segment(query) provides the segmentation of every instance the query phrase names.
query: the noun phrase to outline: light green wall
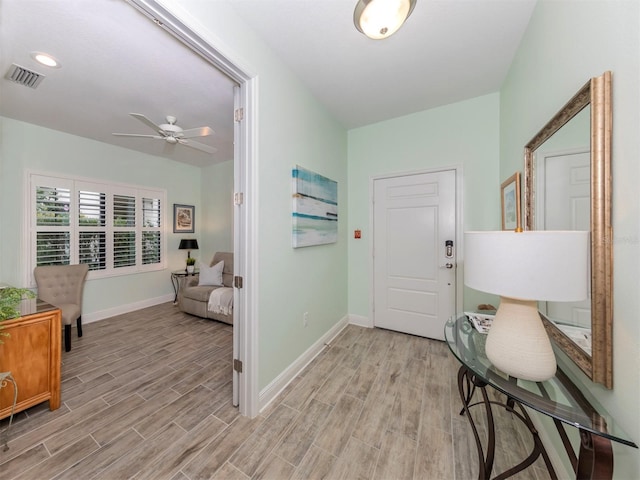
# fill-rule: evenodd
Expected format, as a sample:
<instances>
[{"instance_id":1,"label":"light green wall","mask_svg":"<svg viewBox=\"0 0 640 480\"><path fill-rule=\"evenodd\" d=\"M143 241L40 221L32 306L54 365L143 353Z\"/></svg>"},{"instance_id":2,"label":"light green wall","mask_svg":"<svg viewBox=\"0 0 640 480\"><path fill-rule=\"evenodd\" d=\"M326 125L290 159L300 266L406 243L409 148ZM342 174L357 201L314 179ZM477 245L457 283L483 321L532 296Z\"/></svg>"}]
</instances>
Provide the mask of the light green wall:
<instances>
[{"instance_id":1,"label":"light green wall","mask_svg":"<svg viewBox=\"0 0 640 480\"><path fill-rule=\"evenodd\" d=\"M307 92L297 79L225 5L199 0L174 0L169 8L242 66L259 73L258 189L259 331L259 388L263 388L347 313L369 315L368 213L370 176L462 164L464 176L464 229L494 229L499 227L499 184L516 170L522 171L522 147L588 78L610 68L614 73L614 243L615 275L614 390L609 392L597 386L589 387L627 428L635 441L640 441L638 418L640 322L636 319L640 301L636 291L640 278L639 243L638 153L639 18L637 1L581 2L540 1L501 93L490 95L350 131L348 135ZM167 188L169 207L174 203L196 204L196 236L204 239L199 254L204 260L231 239L225 233L217 237L218 221L206 215L209 202L217 202L218 195L202 190L217 183L219 172L233 170L228 164L204 169L202 182L193 182L200 169L4 119L1 125L0 170L0 271L5 282L20 279L19 254L22 239L15 227L22 220L23 169L35 168ZM336 244L300 249L291 249L291 168L298 164L339 181L339 238ZM103 309L118 301L133 302L171 292L166 271L101 280L87 286L88 303ZM633 478L640 469L637 450L615 446L616 478ZM169 234L168 254L172 269L182 265L183 254L176 249L180 236ZM365 237L356 244L349 233L360 227ZM310 313L310 326L302 328L302 312Z\"/></svg>"},{"instance_id":2,"label":"light green wall","mask_svg":"<svg viewBox=\"0 0 640 480\"><path fill-rule=\"evenodd\" d=\"M233 251L233 225L234 162L232 160L203 168L201 173L202 203L203 214L201 217L200 234L198 238L199 246L197 254L198 262L210 263L216 251Z\"/></svg>"},{"instance_id":3,"label":"light green wall","mask_svg":"<svg viewBox=\"0 0 640 480\"><path fill-rule=\"evenodd\" d=\"M93 314L122 306L150 300L173 292L169 275L169 270L180 268L183 264L183 253L177 250L180 236L172 233L172 203L196 204L196 230L201 225L200 192L200 183L192 180L199 177L199 168L144 154L6 118L0 117L1 128L0 147L0 201L0 224L3 235L0 244L0 281L22 286L29 272L24 272L25 264L19 260L28 253L28 246L23 238L23 224L27 219L24 209L25 189L27 184L26 171L31 170L106 180L136 185L167 189L166 225L168 269L163 271L89 280L85 286L83 316L90 319Z\"/></svg>"},{"instance_id":4,"label":"light green wall","mask_svg":"<svg viewBox=\"0 0 640 480\"><path fill-rule=\"evenodd\" d=\"M614 336L613 341L614 363L614 389L608 390L592 383L573 367L572 372L608 409L636 443L640 442L640 418L638 414L638 401L640 397L640 324L637 313L640 309L638 290L640 279L640 198L638 186L640 182L640 145L637 138L640 127L640 3L636 1L594 1L586 2L541 0L537 5L529 26L501 91L500 178L505 179L515 170L522 170L522 153L524 144L555 114L588 79L610 69L613 74L613 153L612 162L613 180ZM640 467L639 450L614 444L614 477L620 479L637 478ZM549 424L550 437L556 436L553 427Z\"/></svg>"},{"instance_id":5,"label":"light green wall","mask_svg":"<svg viewBox=\"0 0 640 480\"><path fill-rule=\"evenodd\" d=\"M347 314L347 136L346 132L309 93L297 78L247 25L240 20L227 5L199 0L179 0L165 3L182 21L230 56L238 65L258 74L258 115L259 135L257 148L258 168L256 172L258 184L258 240L259 286L257 311L259 327L258 365L259 388L263 389L325 333ZM339 202L338 243L297 249L291 247L292 168L297 164L337 181ZM304 311L309 313L309 326L304 329L302 319Z\"/></svg>"},{"instance_id":6,"label":"light green wall","mask_svg":"<svg viewBox=\"0 0 640 480\"><path fill-rule=\"evenodd\" d=\"M349 131L349 313L369 317L370 305L370 237L371 233L370 217L370 183L372 177L392 173L408 172L446 167L461 166L463 171L463 230L499 228L500 216L500 201L498 175L498 161L499 97L496 93L394 119ZM480 298L475 292L466 292L464 301L470 306L475 306ZM354 239L352 233L356 229L362 229L362 240Z\"/></svg>"}]
</instances>

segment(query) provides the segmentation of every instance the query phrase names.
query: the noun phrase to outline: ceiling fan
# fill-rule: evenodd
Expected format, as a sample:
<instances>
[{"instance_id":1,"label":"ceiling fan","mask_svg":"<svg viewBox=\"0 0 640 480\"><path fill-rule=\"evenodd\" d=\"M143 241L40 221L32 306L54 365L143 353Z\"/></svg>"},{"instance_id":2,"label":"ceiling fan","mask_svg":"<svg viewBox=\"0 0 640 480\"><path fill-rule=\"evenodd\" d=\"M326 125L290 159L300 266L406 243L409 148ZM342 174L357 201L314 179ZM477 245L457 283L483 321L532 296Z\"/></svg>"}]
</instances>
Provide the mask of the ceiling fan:
<instances>
[{"instance_id":1,"label":"ceiling fan","mask_svg":"<svg viewBox=\"0 0 640 480\"><path fill-rule=\"evenodd\" d=\"M155 135L120 133L112 133L116 136L141 137L165 140L169 144L179 144L212 154L218 150L214 147L190 140L191 138L211 135L215 132L207 126L184 130L176 124L177 119L173 116L166 116L166 123L158 125L153 122L143 115L136 113L130 113L130 115L156 131Z\"/></svg>"}]
</instances>

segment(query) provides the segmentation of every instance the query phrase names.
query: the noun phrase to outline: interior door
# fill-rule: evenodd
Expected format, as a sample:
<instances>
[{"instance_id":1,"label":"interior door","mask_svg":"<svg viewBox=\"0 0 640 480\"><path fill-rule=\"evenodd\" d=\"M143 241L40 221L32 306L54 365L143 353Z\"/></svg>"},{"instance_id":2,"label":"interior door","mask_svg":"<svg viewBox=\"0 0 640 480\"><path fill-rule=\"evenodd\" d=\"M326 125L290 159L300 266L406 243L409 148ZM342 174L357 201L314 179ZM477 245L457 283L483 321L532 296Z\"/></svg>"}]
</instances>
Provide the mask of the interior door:
<instances>
[{"instance_id":1,"label":"interior door","mask_svg":"<svg viewBox=\"0 0 640 480\"><path fill-rule=\"evenodd\" d=\"M585 152L557 153L547 153L536 161L536 183L538 192L536 210L538 217L536 221L536 228L542 230L590 230L590 177L590 151ZM541 310L554 321L564 324L591 328L591 300L589 298L580 302L546 302L540 306Z\"/></svg>"},{"instance_id":2,"label":"interior door","mask_svg":"<svg viewBox=\"0 0 640 480\"><path fill-rule=\"evenodd\" d=\"M244 334L244 318L242 294L242 290L234 287L234 304L233 315L234 319L233 338L233 355L234 363L232 385L232 402L234 406L239 406L240 400L240 373L235 364L236 359L244 362L245 356L241 349L241 339ZM244 220L243 215L242 204L236 196L234 203L234 276L241 275L244 270L243 266L242 249L242 236L243 232L242 225ZM239 117L235 116L234 121L234 193L242 192L242 167L240 147L240 131L238 123ZM237 112L241 107L240 94L240 89L237 85L234 89L234 112Z\"/></svg>"},{"instance_id":3,"label":"interior door","mask_svg":"<svg viewBox=\"0 0 640 480\"><path fill-rule=\"evenodd\" d=\"M452 170L409 175L374 180L373 231L374 247L374 288L373 313L375 326L436 339L444 340L444 326L448 318L455 313L456 257L456 218L456 172Z\"/></svg>"}]
</instances>

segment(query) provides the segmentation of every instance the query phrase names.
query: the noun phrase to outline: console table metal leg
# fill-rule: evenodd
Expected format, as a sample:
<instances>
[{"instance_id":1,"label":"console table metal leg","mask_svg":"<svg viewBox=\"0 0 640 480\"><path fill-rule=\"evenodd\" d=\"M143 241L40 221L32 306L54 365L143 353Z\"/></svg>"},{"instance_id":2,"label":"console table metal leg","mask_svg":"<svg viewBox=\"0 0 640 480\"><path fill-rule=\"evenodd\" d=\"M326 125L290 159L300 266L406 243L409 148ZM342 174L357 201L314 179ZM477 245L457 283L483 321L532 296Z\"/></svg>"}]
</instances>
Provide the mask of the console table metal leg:
<instances>
[{"instance_id":1,"label":"console table metal leg","mask_svg":"<svg viewBox=\"0 0 640 480\"><path fill-rule=\"evenodd\" d=\"M495 455L495 426L491 404L503 407L525 425L531 434L534 444L530 454L520 463L496 476L493 480L502 480L512 476L524 470L533 464L538 457L542 456L552 480L557 480L557 476L554 470L549 457L540 439L539 435L523 405L508 396L505 403L489 400L486 390L486 383L478 378L463 365L458 372L458 386L460 397L463 403L461 414L466 414L475 438L479 461L479 467L478 480L488 480L491 476ZM483 403L486 414L487 436L487 450L485 455L477 428L470 412L470 408ZM482 400L471 404L473 393L477 390L482 394ZM516 410L517 406L520 411Z\"/></svg>"},{"instance_id":2,"label":"console table metal leg","mask_svg":"<svg viewBox=\"0 0 640 480\"><path fill-rule=\"evenodd\" d=\"M610 440L590 433L580 429L581 442L576 473L576 479L608 479L612 478L613 472L613 454Z\"/></svg>"},{"instance_id":3,"label":"console table metal leg","mask_svg":"<svg viewBox=\"0 0 640 480\"><path fill-rule=\"evenodd\" d=\"M537 430L533 424L526 410L521 404L508 396L508 401L504 406L508 411L519 419L528 429L532 436L534 444L530 454L522 462L494 478L494 480L503 480L527 468L535 462L539 456L542 456L550 477L553 480L557 480L558 478L548 455L542 443ZM516 404L519 408L520 412L515 410Z\"/></svg>"},{"instance_id":4,"label":"console table metal leg","mask_svg":"<svg viewBox=\"0 0 640 480\"><path fill-rule=\"evenodd\" d=\"M466 368L463 365L458 372L458 388L460 397L463 403L463 409L461 413L466 415L472 429L476 444L479 462L478 480L487 480L490 478L494 460L495 452L495 430L491 405L484 387L486 384L478 379ZM470 411L470 407L480 403L470 404L474 392L477 386L482 395L487 419L487 451L485 456L478 431Z\"/></svg>"}]
</instances>

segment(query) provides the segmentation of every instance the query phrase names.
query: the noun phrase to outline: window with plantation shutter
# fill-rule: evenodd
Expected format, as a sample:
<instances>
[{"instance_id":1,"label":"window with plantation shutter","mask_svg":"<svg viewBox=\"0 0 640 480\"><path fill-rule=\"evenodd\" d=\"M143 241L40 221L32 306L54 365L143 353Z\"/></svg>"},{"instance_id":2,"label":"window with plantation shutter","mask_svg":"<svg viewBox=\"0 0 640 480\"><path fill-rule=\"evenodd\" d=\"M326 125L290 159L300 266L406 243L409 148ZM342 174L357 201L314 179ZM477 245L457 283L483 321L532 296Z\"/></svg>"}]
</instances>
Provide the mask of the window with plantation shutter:
<instances>
[{"instance_id":1,"label":"window with plantation shutter","mask_svg":"<svg viewBox=\"0 0 640 480\"><path fill-rule=\"evenodd\" d=\"M114 268L132 267L136 265L136 198L133 196L117 194L113 196L113 246Z\"/></svg>"},{"instance_id":2,"label":"window with plantation shutter","mask_svg":"<svg viewBox=\"0 0 640 480\"><path fill-rule=\"evenodd\" d=\"M42 184L37 187L35 194L35 201L36 207L35 211L36 239L35 244L38 260L37 265L60 265L69 264L70 254L70 237L71 229L70 218L71 192L69 188L53 186L52 184Z\"/></svg>"},{"instance_id":3,"label":"window with plantation shutter","mask_svg":"<svg viewBox=\"0 0 640 480\"><path fill-rule=\"evenodd\" d=\"M31 197L30 211L31 221L31 270L38 265L52 265L86 263L90 266L89 278L157 270L165 268L164 208L166 196L165 190L142 189L138 187L70 177L47 176L31 173L29 177Z\"/></svg>"},{"instance_id":4,"label":"window with plantation shutter","mask_svg":"<svg viewBox=\"0 0 640 480\"><path fill-rule=\"evenodd\" d=\"M143 232L142 243L142 264L152 264L160 262L161 258L160 232Z\"/></svg>"},{"instance_id":5,"label":"window with plantation shutter","mask_svg":"<svg viewBox=\"0 0 640 480\"><path fill-rule=\"evenodd\" d=\"M136 264L136 251L135 232L114 232L114 267L119 268L133 266Z\"/></svg>"},{"instance_id":6,"label":"window with plantation shutter","mask_svg":"<svg viewBox=\"0 0 640 480\"><path fill-rule=\"evenodd\" d=\"M79 213L78 218L79 240L79 263L88 263L90 271L97 270L105 270L107 266L106 260L107 256L106 245L106 193L98 191L82 190L78 191L78 203Z\"/></svg>"},{"instance_id":7,"label":"window with plantation shutter","mask_svg":"<svg viewBox=\"0 0 640 480\"><path fill-rule=\"evenodd\" d=\"M36 245L38 261L36 265L62 265L69 264L70 254L70 232L47 232L39 231L36 236Z\"/></svg>"},{"instance_id":8,"label":"window with plantation shutter","mask_svg":"<svg viewBox=\"0 0 640 480\"><path fill-rule=\"evenodd\" d=\"M161 226L162 211L161 209L162 203L160 198L150 198L143 196L142 201L142 261L143 265L160 263L162 259L161 250Z\"/></svg>"},{"instance_id":9,"label":"window with plantation shutter","mask_svg":"<svg viewBox=\"0 0 640 480\"><path fill-rule=\"evenodd\" d=\"M67 188L61 188L49 186L39 186L36 193L36 216L38 226L70 226L70 190Z\"/></svg>"},{"instance_id":10,"label":"window with plantation shutter","mask_svg":"<svg viewBox=\"0 0 640 480\"><path fill-rule=\"evenodd\" d=\"M114 195L113 198L114 222L113 227L135 227L136 221L136 201L135 197L120 195Z\"/></svg>"},{"instance_id":11,"label":"window with plantation shutter","mask_svg":"<svg viewBox=\"0 0 640 480\"><path fill-rule=\"evenodd\" d=\"M89 270L106 270L106 258L107 254L106 249L106 232L82 231L79 234L79 263L85 263L89 264Z\"/></svg>"}]
</instances>

